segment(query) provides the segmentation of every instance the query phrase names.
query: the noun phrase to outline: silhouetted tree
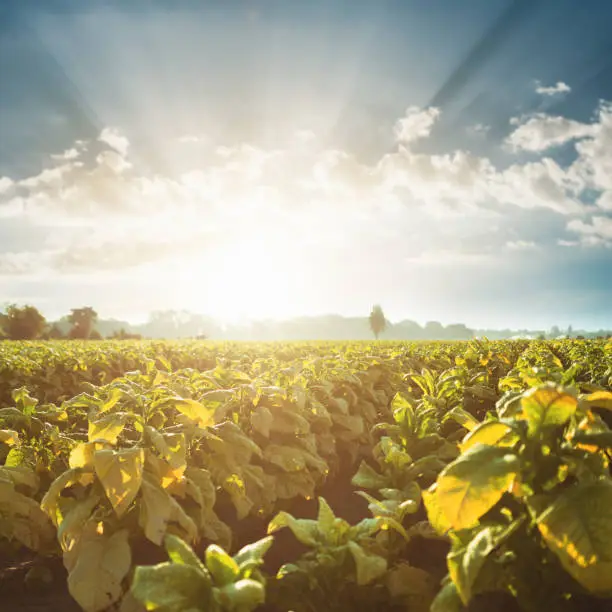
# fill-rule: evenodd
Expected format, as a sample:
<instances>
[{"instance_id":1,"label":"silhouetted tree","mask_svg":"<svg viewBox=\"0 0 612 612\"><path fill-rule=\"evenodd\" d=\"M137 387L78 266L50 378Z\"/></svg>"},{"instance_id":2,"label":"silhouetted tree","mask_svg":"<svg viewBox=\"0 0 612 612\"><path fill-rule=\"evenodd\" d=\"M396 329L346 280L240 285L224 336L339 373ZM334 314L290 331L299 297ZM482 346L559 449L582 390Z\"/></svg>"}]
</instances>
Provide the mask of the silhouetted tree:
<instances>
[{"instance_id":1,"label":"silhouetted tree","mask_svg":"<svg viewBox=\"0 0 612 612\"><path fill-rule=\"evenodd\" d=\"M45 317L34 306L26 305L22 307L13 304L8 306L2 322L4 332L7 338L15 340L26 340L38 338L44 331L46 324Z\"/></svg>"},{"instance_id":2,"label":"silhouetted tree","mask_svg":"<svg viewBox=\"0 0 612 612\"><path fill-rule=\"evenodd\" d=\"M445 331L444 327L440 322L436 321L428 321L425 325L424 332L425 330L425 338L429 340L440 340L445 338Z\"/></svg>"},{"instance_id":3,"label":"silhouetted tree","mask_svg":"<svg viewBox=\"0 0 612 612\"><path fill-rule=\"evenodd\" d=\"M375 336L376 339L378 339L379 335L386 329L387 323L382 309L380 305L375 305L372 309L369 317L369 321L370 327Z\"/></svg>"},{"instance_id":4,"label":"silhouetted tree","mask_svg":"<svg viewBox=\"0 0 612 612\"><path fill-rule=\"evenodd\" d=\"M57 323L54 323L44 334L45 339L60 339L64 337L61 329Z\"/></svg>"},{"instance_id":5,"label":"silhouetted tree","mask_svg":"<svg viewBox=\"0 0 612 612\"><path fill-rule=\"evenodd\" d=\"M69 323L73 326L69 334L71 338L80 339L88 339L92 333L98 316L95 310L89 306L76 309L72 309L68 319Z\"/></svg>"}]
</instances>

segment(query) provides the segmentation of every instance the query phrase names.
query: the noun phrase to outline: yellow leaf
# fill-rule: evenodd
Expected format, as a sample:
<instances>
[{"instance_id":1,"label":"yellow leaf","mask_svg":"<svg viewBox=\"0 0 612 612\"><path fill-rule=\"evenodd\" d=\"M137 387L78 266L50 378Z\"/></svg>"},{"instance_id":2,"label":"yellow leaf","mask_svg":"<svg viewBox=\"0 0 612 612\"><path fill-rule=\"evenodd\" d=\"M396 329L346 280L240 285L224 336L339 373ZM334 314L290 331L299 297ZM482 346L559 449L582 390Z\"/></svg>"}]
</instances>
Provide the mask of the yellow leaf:
<instances>
[{"instance_id":1,"label":"yellow leaf","mask_svg":"<svg viewBox=\"0 0 612 612\"><path fill-rule=\"evenodd\" d=\"M612 410L612 392L608 391L596 391L580 399L590 407L595 407L610 410Z\"/></svg>"},{"instance_id":2,"label":"yellow leaf","mask_svg":"<svg viewBox=\"0 0 612 612\"><path fill-rule=\"evenodd\" d=\"M140 448L134 448L120 451L106 450L99 450L94 453L94 467L96 474L102 485L106 494L119 518L125 513L141 488L144 457L144 450Z\"/></svg>"},{"instance_id":3,"label":"yellow leaf","mask_svg":"<svg viewBox=\"0 0 612 612\"><path fill-rule=\"evenodd\" d=\"M492 446L511 446L518 438L510 426L498 421L488 421L481 424L466 435L460 445L461 452L465 452L473 446L479 443Z\"/></svg>"},{"instance_id":4,"label":"yellow leaf","mask_svg":"<svg viewBox=\"0 0 612 612\"><path fill-rule=\"evenodd\" d=\"M80 443L71 450L69 458L69 466L72 468L78 468L91 466L93 463L93 458L96 447L94 443L89 442L87 443Z\"/></svg>"},{"instance_id":5,"label":"yellow leaf","mask_svg":"<svg viewBox=\"0 0 612 612\"><path fill-rule=\"evenodd\" d=\"M211 409L207 408L201 403L192 399L180 398L176 398L173 403L177 410L194 422L201 428L204 428L213 424L216 407Z\"/></svg>"},{"instance_id":6,"label":"yellow leaf","mask_svg":"<svg viewBox=\"0 0 612 612\"><path fill-rule=\"evenodd\" d=\"M88 439L91 443L97 440L102 440L106 441L112 445L116 444L119 435L125 427L126 417L123 415L112 413L99 418L95 421L89 421L88 432Z\"/></svg>"},{"instance_id":7,"label":"yellow leaf","mask_svg":"<svg viewBox=\"0 0 612 612\"><path fill-rule=\"evenodd\" d=\"M588 590L597 594L609 596L612 592L612 523L610 519L610 508L612 508L612 481L601 480L565 490L554 501L537 519L538 527L549 548L558 555L565 569Z\"/></svg>"},{"instance_id":8,"label":"yellow leaf","mask_svg":"<svg viewBox=\"0 0 612 612\"><path fill-rule=\"evenodd\" d=\"M437 502L446 519L454 529L467 529L475 526L481 517L497 503L504 493L510 489L519 468L519 459L507 449L481 445L476 445L444 469L438 477L436 491Z\"/></svg>"},{"instance_id":9,"label":"yellow leaf","mask_svg":"<svg viewBox=\"0 0 612 612\"><path fill-rule=\"evenodd\" d=\"M68 577L68 586L70 593L85 612L100 612L107 609L121 598L123 593L122 582L131 567L131 552L128 540L128 530L121 530L111 536L89 532L85 533L79 542L75 565Z\"/></svg>"},{"instance_id":10,"label":"yellow leaf","mask_svg":"<svg viewBox=\"0 0 612 612\"><path fill-rule=\"evenodd\" d=\"M183 531L182 538L189 542L193 542L197 537L197 527L193 521L185 512L178 502L164 490L143 479L142 486L142 495L139 518L139 522L149 540L157 545L161 545L166 534L170 523L177 523Z\"/></svg>"}]
</instances>

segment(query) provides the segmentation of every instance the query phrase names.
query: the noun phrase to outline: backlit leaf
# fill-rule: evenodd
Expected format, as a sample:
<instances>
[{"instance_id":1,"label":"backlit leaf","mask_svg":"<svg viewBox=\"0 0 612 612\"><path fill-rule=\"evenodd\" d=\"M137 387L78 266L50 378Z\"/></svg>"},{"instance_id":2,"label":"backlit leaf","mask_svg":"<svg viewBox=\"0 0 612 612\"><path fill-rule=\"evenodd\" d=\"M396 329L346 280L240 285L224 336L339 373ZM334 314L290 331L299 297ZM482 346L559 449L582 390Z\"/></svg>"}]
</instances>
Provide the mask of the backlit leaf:
<instances>
[{"instance_id":1,"label":"backlit leaf","mask_svg":"<svg viewBox=\"0 0 612 612\"><path fill-rule=\"evenodd\" d=\"M118 451L110 450L99 450L94 453L94 466L95 472L103 487L107 497L111 503L118 517L120 517L126 512L140 490L142 479L144 456L144 450L140 448L135 448Z\"/></svg>"},{"instance_id":2,"label":"backlit leaf","mask_svg":"<svg viewBox=\"0 0 612 612\"><path fill-rule=\"evenodd\" d=\"M520 466L518 457L503 448L478 445L473 447L444 469L438 477L436 491L437 502L446 519L454 529L467 529L477 524L480 517L493 507L510 487L516 476Z\"/></svg>"}]
</instances>

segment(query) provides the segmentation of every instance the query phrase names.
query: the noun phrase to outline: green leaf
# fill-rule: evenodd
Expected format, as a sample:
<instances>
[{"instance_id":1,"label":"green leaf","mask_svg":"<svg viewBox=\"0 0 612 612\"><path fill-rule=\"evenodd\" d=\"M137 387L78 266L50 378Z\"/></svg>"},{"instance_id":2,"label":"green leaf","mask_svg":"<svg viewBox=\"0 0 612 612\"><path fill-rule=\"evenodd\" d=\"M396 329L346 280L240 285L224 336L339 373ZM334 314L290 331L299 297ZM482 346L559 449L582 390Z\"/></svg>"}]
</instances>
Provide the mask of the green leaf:
<instances>
[{"instance_id":1,"label":"green leaf","mask_svg":"<svg viewBox=\"0 0 612 612\"><path fill-rule=\"evenodd\" d=\"M437 594L430 608L430 612L464 612L465 609L456 587L453 582L447 582Z\"/></svg>"},{"instance_id":2,"label":"green leaf","mask_svg":"<svg viewBox=\"0 0 612 612\"><path fill-rule=\"evenodd\" d=\"M210 586L200 571L191 565L185 564L162 563L151 567L138 566L135 571L131 591L133 597L143 604L148 611L157 610L161 612L185 612L189 610L207 610L211 597Z\"/></svg>"},{"instance_id":3,"label":"green leaf","mask_svg":"<svg viewBox=\"0 0 612 612\"><path fill-rule=\"evenodd\" d=\"M205 556L206 565L217 586L224 586L234 581L239 577L240 569L236 561L219 546L212 544L206 549Z\"/></svg>"},{"instance_id":4,"label":"green leaf","mask_svg":"<svg viewBox=\"0 0 612 612\"><path fill-rule=\"evenodd\" d=\"M241 574L244 575L244 572L263 563L263 558L264 556L271 546L274 538L271 535L241 548L234 557L234 561L238 564Z\"/></svg>"},{"instance_id":5,"label":"green leaf","mask_svg":"<svg viewBox=\"0 0 612 612\"><path fill-rule=\"evenodd\" d=\"M553 385L548 385L530 389L522 396L521 405L528 422L529 432L532 434L547 426L555 426L565 424L577 410L578 402L574 396Z\"/></svg>"},{"instance_id":6,"label":"green leaf","mask_svg":"<svg viewBox=\"0 0 612 612\"><path fill-rule=\"evenodd\" d=\"M269 523L267 533L271 534L284 527L288 527L293 533L297 540L306 545L316 547L319 535L319 527L317 521L306 519L297 519L286 512L282 511L275 516Z\"/></svg>"},{"instance_id":7,"label":"green leaf","mask_svg":"<svg viewBox=\"0 0 612 612\"><path fill-rule=\"evenodd\" d=\"M479 573L487 559L488 555L494 550L498 543L495 537L497 530L493 527L486 527L481 530L469 541L468 545L458 550L451 551L446 558L450 575L464 604L468 604L472 596L472 588L478 577Z\"/></svg>"},{"instance_id":8,"label":"green leaf","mask_svg":"<svg viewBox=\"0 0 612 612\"><path fill-rule=\"evenodd\" d=\"M544 512L537 517L538 528L550 549L557 554L566 570L587 589L595 594L608 595L612 594L612 522L609 517L612 506L612 483L608 479L580 485L564 490Z\"/></svg>"},{"instance_id":9,"label":"green leaf","mask_svg":"<svg viewBox=\"0 0 612 612\"><path fill-rule=\"evenodd\" d=\"M180 538L171 534L167 534L164 539L164 545L171 561L176 564L189 565L197 569L210 581L210 577L205 565L197 556L189 545Z\"/></svg>"},{"instance_id":10,"label":"green leaf","mask_svg":"<svg viewBox=\"0 0 612 612\"><path fill-rule=\"evenodd\" d=\"M223 610L233 610L241 612L249 612L265 602L265 588L261 583L251 579L242 579L218 589L215 589L215 600L221 605Z\"/></svg>"},{"instance_id":11,"label":"green leaf","mask_svg":"<svg viewBox=\"0 0 612 612\"><path fill-rule=\"evenodd\" d=\"M481 516L493 507L510 487L515 478L520 467L519 457L503 448L476 445L444 469L438 477L436 491L437 502L446 519L454 529L467 529L476 525Z\"/></svg>"},{"instance_id":12,"label":"green leaf","mask_svg":"<svg viewBox=\"0 0 612 612\"><path fill-rule=\"evenodd\" d=\"M365 585L370 583L384 574L387 569L387 560L381 556L367 553L360 545L353 541L349 541L348 546L356 565L357 585Z\"/></svg>"},{"instance_id":13,"label":"green leaf","mask_svg":"<svg viewBox=\"0 0 612 612\"><path fill-rule=\"evenodd\" d=\"M362 461L357 472L352 478L351 483L355 486L367 489L374 489L376 490L384 487L388 484L388 480L377 472L366 462L362 460Z\"/></svg>"}]
</instances>

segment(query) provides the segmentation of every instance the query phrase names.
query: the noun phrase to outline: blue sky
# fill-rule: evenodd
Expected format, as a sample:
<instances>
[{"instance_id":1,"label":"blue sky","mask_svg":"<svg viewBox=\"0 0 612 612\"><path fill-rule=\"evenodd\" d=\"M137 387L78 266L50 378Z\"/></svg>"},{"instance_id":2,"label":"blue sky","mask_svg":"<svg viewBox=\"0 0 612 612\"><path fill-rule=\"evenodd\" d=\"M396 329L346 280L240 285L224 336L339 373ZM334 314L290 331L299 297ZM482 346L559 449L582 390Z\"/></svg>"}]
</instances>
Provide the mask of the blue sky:
<instances>
[{"instance_id":1,"label":"blue sky","mask_svg":"<svg viewBox=\"0 0 612 612\"><path fill-rule=\"evenodd\" d=\"M276 317L333 312L350 315L367 313L372 303L380 301L392 321L406 318L502 327L612 327L612 9L606 0L428 0L333 0L119 1L27 0L0 5L0 300L34 303L51 317L83 304L92 304L102 315L140 319L157 308L185 308L222 317Z\"/></svg>"}]
</instances>

